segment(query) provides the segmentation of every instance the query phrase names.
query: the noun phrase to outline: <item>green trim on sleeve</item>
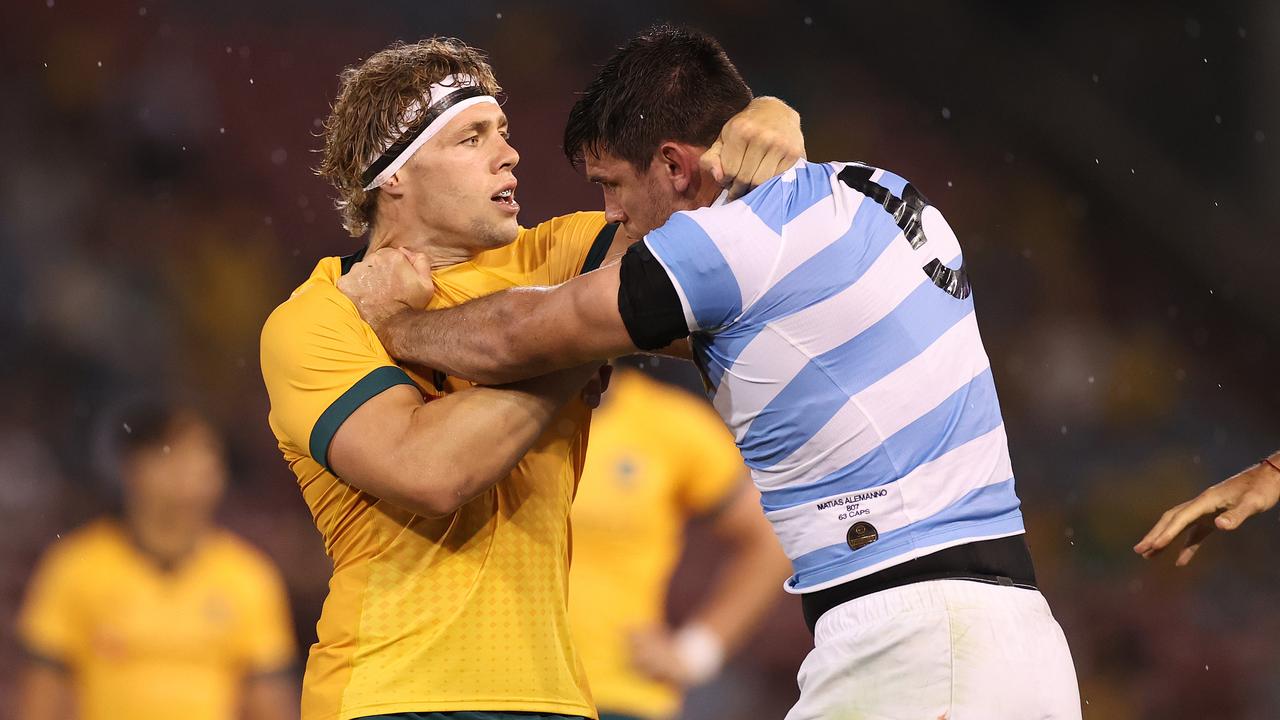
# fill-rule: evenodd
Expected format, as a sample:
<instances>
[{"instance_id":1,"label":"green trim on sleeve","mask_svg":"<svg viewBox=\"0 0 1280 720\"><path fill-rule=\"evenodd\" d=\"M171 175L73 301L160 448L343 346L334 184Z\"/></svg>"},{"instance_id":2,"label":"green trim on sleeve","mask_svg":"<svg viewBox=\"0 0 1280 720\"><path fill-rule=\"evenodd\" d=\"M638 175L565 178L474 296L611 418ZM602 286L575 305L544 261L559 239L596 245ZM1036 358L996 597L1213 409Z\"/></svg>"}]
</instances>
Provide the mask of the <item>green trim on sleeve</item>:
<instances>
[{"instance_id":1,"label":"green trim on sleeve","mask_svg":"<svg viewBox=\"0 0 1280 720\"><path fill-rule=\"evenodd\" d=\"M579 274L584 274L600 267L604 260L613 241L619 226L618 223L607 223L599 232L594 240Z\"/></svg>"},{"instance_id":2,"label":"green trim on sleeve","mask_svg":"<svg viewBox=\"0 0 1280 720\"><path fill-rule=\"evenodd\" d=\"M416 385L401 368L393 366L382 366L371 371L347 390L324 411L314 425L310 435L309 448L311 457L328 471L333 472L327 460L327 453L334 434L352 413L367 401L390 387L403 384Z\"/></svg>"}]
</instances>

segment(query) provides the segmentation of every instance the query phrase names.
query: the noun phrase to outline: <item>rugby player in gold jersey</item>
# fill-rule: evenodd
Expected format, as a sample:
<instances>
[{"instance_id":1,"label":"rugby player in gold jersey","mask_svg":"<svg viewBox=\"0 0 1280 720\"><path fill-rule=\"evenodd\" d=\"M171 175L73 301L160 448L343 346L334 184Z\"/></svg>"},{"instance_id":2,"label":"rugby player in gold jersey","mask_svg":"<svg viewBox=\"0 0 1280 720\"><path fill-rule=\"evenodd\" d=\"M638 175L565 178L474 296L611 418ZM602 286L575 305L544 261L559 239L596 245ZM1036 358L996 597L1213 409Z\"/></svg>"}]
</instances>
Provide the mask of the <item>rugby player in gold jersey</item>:
<instances>
[{"instance_id":1,"label":"rugby player in gold jersey","mask_svg":"<svg viewBox=\"0 0 1280 720\"><path fill-rule=\"evenodd\" d=\"M614 245L627 243L600 213L575 213L526 229L517 225L517 153L508 142L507 121L494 96L500 89L482 53L454 39L435 39L391 46L342 74L339 94L327 123L321 173L334 183L347 230L368 245L350 258L322 258L311 276L268 318L262 334L262 368L271 403L270 423L334 562L334 573L304 677L302 712L305 720L395 717L595 717L595 709L570 635L566 607L569 553L569 508L584 461L589 409L577 396L597 367L585 366L498 388L479 387L425 368L397 365L344 292L352 266L387 267L387 250L410 259L406 272L430 273L436 291L414 299L420 307L444 308L515 286L558 284L598 265ZM771 175L792 163L803 149L796 115L778 101L756 101L723 143L738 150L763 137ZM724 178L739 174L729 163Z\"/></svg>"}]
</instances>

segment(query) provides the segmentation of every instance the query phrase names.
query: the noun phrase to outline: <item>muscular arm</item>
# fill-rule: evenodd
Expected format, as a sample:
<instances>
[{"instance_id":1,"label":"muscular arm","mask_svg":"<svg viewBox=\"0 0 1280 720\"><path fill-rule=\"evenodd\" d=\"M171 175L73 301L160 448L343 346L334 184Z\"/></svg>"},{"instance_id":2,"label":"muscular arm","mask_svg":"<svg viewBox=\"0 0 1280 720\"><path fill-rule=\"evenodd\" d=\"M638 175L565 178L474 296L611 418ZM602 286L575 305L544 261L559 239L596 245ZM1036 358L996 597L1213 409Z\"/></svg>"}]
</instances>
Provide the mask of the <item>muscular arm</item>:
<instances>
[{"instance_id":1,"label":"muscular arm","mask_svg":"<svg viewBox=\"0 0 1280 720\"><path fill-rule=\"evenodd\" d=\"M31 660L27 665L22 674L19 703L19 716L27 720L66 720L70 718L73 704L70 677L66 669L40 660Z\"/></svg>"},{"instance_id":2,"label":"muscular arm","mask_svg":"<svg viewBox=\"0 0 1280 720\"><path fill-rule=\"evenodd\" d=\"M692 620L715 632L729 652L737 648L768 609L781 595L781 585L789 573L790 565L767 520L761 512L757 493L747 487L735 494L734 498L713 517L712 531L729 545L729 553L720 568L712 588L698 609L694 612Z\"/></svg>"},{"instance_id":3,"label":"muscular arm","mask_svg":"<svg viewBox=\"0 0 1280 720\"><path fill-rule=\"evenodd\" d=\"M353 486L410 511L425 516L446 516L509 474L549 424L558 410L585 385L594 368L586 365L500 388L472 388L425 403L416 389L406 385L394 386L371 398L348 417L335 434L329 450L330 464L338 476Z\"/></svg>"},{"instance_id":4,"label":"muscular arm","mask_svg":"<svg viewBox=\"0 0 1280 720\"><path fill-rule=\"evenodd\" d=\"M292 720L298 718L299 691L290 672L274 672L246 678L244 688L244 720Z\"/></svg>"},{"instance_id":5,"label":"muscular arm","mask_svg":"<svg viewBox=\"0 0 1280 720\"><path fill-rule=\"evenodd\" d=\"M488 384L511 382L599 359L637 352L637 348L625 327L619 309L619 263L615 263L552 288L517 288L478 299L450 309L433 311L402 310L373 326L390 354L402 361L439 369L449 374Z\"/></svg>"},{"instance_id":6,"label":"muscular arm","mask_svg":"<svg viewBox=\"0 0 1280 720\"><path fill-rule=\"evenodd\" d=\"M717 672L725 656L738 648L756 626L765 612L782 595L781 584L788 572L789 563L759 508L757 494L744 487L712 519L712 531L730 547L704 600L684 625L676 630L663 626L636 629L630 636L631 658L637 669L654 679L683 687L699 684L708 680Z\"/></svg>"}]
</instances>

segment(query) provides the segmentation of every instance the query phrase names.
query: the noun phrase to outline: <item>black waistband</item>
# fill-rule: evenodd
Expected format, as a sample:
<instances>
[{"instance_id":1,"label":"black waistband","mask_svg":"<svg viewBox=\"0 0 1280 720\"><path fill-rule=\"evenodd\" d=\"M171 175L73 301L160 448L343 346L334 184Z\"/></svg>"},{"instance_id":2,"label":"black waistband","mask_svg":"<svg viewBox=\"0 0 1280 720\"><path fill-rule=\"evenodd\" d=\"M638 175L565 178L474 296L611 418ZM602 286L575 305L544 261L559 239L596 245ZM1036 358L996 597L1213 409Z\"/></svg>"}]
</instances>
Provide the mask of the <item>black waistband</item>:
<instances>
[{"instance_id":1,"label":"black waistband","mask_svg":"<svg viewBox=\"0 0 1280 720\"><path fill-rule=\"evenodd\" d=\"M812 633L819 618L827 611L845 602L877 592L918 582L943 579L959 579L1036 589L1035 569L1023 534L965 544L945 549L830 588L801 595L806 624Z\"/></svg>"}]
</instances>

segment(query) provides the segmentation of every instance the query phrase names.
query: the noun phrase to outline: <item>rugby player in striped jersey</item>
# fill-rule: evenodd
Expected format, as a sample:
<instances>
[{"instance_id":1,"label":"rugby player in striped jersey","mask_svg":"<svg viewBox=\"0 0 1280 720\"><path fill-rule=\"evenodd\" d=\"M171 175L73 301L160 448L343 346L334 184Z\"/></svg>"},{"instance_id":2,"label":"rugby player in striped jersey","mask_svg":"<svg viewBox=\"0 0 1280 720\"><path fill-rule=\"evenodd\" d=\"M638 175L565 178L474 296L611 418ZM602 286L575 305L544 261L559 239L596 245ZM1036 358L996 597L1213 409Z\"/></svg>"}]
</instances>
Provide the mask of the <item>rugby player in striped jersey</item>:
<instances>
[{"instance_id":1,"label":"rugby player in striped jersey","mask_svg":"<svg viewBox=\"0 0 1280 720\"><path fill-rule=\"evenodd\" d=\"M428 288L430 278L413 278L407 260L363 276L354 298L392 356L486 383L504 382L627 352L658 349L687 336L718 413L733 432L771 522L794 567L785 589L800 595L816 644L799 673L801 693L787 720L864 716L878 718L1079 719L1080 708L1074 668L1065 638L1039 590L1028 549L993 374L979 334L969 279L956 235L919 189L892 172L859 163L799 163L733 202L721 202L722 188L697 160L716 139L711 129L750 99L750 91L715 40L693 31L660 26L632 40L604 66L570 114L564 148L603 189L607 216L638 238L619 262L553 288L513 290L435 313L413 309L398 300ZM734 99L721 117L692 120L680 111L707 95Z\"/></svg>"}]
</instances>

